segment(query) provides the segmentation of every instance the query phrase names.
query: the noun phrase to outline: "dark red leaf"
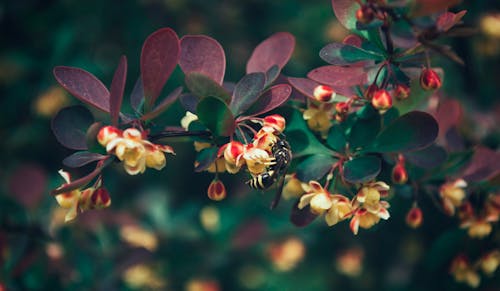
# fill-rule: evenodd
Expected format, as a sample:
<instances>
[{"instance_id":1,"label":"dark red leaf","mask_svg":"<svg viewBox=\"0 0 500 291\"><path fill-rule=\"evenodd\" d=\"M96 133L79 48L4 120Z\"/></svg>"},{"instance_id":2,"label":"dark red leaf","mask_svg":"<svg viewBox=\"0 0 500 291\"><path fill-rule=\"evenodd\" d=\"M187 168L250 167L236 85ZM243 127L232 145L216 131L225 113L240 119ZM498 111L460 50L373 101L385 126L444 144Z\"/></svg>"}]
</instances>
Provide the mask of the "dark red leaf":
<instances>
[{"instance_id":1,"label":"dark red leaf","mask_svg":"<svg viewBox=\"0 0 500 291\"><path fill-rule=\"evenodd\" d=\"M410 13L411 17L418 17L428 15L446 10L451 7L456 5L462 1L460 0L413 0L414 4Z\"/></svg>"},{"instance_id":2,"label":"dark red leaf","mask_svg":"<svg viewBox=\"0 0 500 291\"><path fill-rule=\"evenodd\" d=\"M80 151L82 152L77 152L67 157L62 161L64 165L72 168L76 168L81 167L90 163L104 159L108 157L109 156L99 154L97 153L93 153L86 151Z\"/></svg>"},{"instance_id":3,"label":"dark red leaf","mask_svg":"<svg viewBox=\"0 0 500 291\"><path fill-rule=\"evenodd\" d=\"M356 20L355 15L356 11L360 6L356 1L350 0L332 0L332 5L334 13L340 23L345 27L350 30L356 29Z\"/></svg>"},{"instance_id":4,"label":"dark red leaf","mask_svg":"<svg viewBox=\"0 0 500 291\"><path fill-rule=\"evenodd\" d=\"M218 83L222 84L224 77L226 64L226 60L223 48L215 39L204 35L187 35L182 38L180 42L181 48L181 52L179 64L183 72L187 74L194 72L205 74Z\"/></svg>"},{"instance_id":5,"label":"dark red leaf","mask_svg":"<svg viewBox=\"0 0 500 291\"><path fill-rule=\"evenodd\" d=\"M436 28L440 31L445 32L452 28L455 25L460 22L462 18L467 12L466 10L463 10L455 14L455 13L450 12L446 12L442 14L437 18L436 23Z\"/></svg>"},{"instance_id":6,"label":"dark red leaf","mask_svg":"<svg viewBox=\"0 0 500 291\"><path fill-rule=\"evenodd\" d=\"M500 173L500 153L492 150L483 146L478 146L476 149L471 161L463 173L463 179L470 182L479 182L493 177Z\"/></svg>"},{"instance_id":7,"label":"dark red leaf","mask_svg":"<svg viewBox=\"0 0 500 291\"><path fill-rule=\"evenodd\" d=\"M292 91L291 85L285 84L280 84L272 87L263 93L251 107L247 110L246 114L249 116L253 116L263 114L272 110L278 107L282 104L287 101Z\"/></svg>"},{"instance_id":8,"label":"dark red leaf","mask_svg":"<svg viewBox=\"0 0 500 291\"><path fill-rule=\"evenodd\" d=\"M180 44L177 34L171 28L162 28L153 33L146 39L142 48L141 59L141 75L147 107L152 108L157 98L160 94L162 89L178 62L180 54Z\"/></svg>"},{"instance_id":9,"label":"dark red leaf","mask_svg":"<svg viewBox=\"0 0 500 291\"><path fill-rule=\"evenodd\" d=\"M320 85L320 84L312 80L306 78L302 78L288 77L288 80L291 85L297 90L301 93L305 95L310 98L314 98L313 93L315 88Z\"/></svg>"},{"instance_id":10,"label":"dark red leaf","mask_svg":"<svg viewBox=\"0 0 500 291\"><path fill-rule=\"evenodd\" d=\"M252 105L259 96L264 87L266 79L265 74L261 73L252 73L243 77L236 85L234 90L233 97L230 104L230 108L234 115L237 115L249 108L248 107Z\"/></svg>"},{"instance_id":11,"label":"dark red leaf","mask_svg":"<svg viewBox=\"0 0 500 291\"><path fill-rule=\"evenodd\" d=\"M110 113L111 117L112 125L117 126L118 124L119 115L123 98L123 95L125 87L127 71L127 60L126 56L122 56L113 78L110 89Z\"/></svg>"},{"instance_id":12,"label":"dark red leaf","mask_svg":"<svg viewBox=\"0 0 500 291\"><path fill-rule=\"evenodd\" d=\"M351 67L329 66L323 66L313 70L308 73L307 77L317 82L328 85L336 89L339 87L349 87L358 85L365 84L367 80L367 75L362 67Z\"/></svg>"},{"instance_id":13,"label":"dark red leaf","mask_svg":"<svg viewBox=\"0 0 500 291\"><path fill-rule=\"evenodd\" d=\"M298 227L304 227L308 225L314 221L316 219L317 215L311 213L309 205L300 210L298 207L299 201L297 201L294 205L292 209L290 219L293 224Z\"/></svg>"},{"instance_id":14,"label":"dark red leaf","mask_svg":"<svg viewBox=\"0 0 500 291\"><path fill-rule=\"evenodd\" d=\"M262 42L256 47L247 63L246 70L247 73L260 72L266 73L272 66L277 65L281 70L286 64L292 55L295 45L295 37L291 34L287 32L279 32L274 34Z\"/></svg>"},{"instance_id":15,"label":"dark red leaf","mask_svg":"<svg viewBox=\"0 0 500 291\"><path fill-rule=\"evenodd\" d=\"M46 172L40 166L31 164L25 164L16 168L8 180L8 192L12 197L14 199L25 207L30 209L37 206L46 190L47 182Z\"/></svg>"},{"instance_id":16,"label":"dark red leaf","mask_svg":"<svg viewBox=\"0 0 500 291\"><path fill-rule=\"evenodd\" d=\"M109 107L110 107L109 103L110 93L100 80L90 73L80 68L61 66L54 67L53 73L58 83L74 96L83 102L106 112L110 111Z\"/></svg>"},{"instance_id":17,"label":"dark red leaf","mask_svg":"<svg viewBox=\"0 0 500 291\"><path fill-rule=\"evenodd\" d=\"M182 87L178 87L173 91L166 97L151 111L145 114L140 118L143 120L147 120L152 119L156 117L165 111L169 106L175 102L182 92L183 88Z\"/></svg>"},{"instance_id":18,"label":"dark red leaf","mask_svg":"<svg viewBox=\"0 0 500 291\"><path fill-rule=\"evenodd\" d=\"M438 137L441 139L444 138L450 128L458 125L461 120L462 116L462 109L461 104L456 100L452 99L448 99L441 102L440 103L434 115L439 125L439 133Z\"/></svg>"},{"instance_id":19,"label":"dark red leaf","mask_svg":"<svg viewBox=\"0 0 500 291\"><path fill-rule=\"evenodd\" d=\"M87 149L86 136L86 131L93 121L93 116L87 108L83 106L78 105L76 106L67 107L59 111L52 121L51 127L57 140L64 146L71 149L79 150L83 150Z\"/></svg>"},{"instance_id":20,"label":"dark red leaf","mask_svg":"<svg viewBox=\"0 0 500 291\"><path fill-rule=\"evenodd\" d=\"M144 91L142 81L143 80L139 77L136 82L130 96L130 103L132 108L137 112L139 112L139 110L144 99Z\"/></svg>"}]
</instances>

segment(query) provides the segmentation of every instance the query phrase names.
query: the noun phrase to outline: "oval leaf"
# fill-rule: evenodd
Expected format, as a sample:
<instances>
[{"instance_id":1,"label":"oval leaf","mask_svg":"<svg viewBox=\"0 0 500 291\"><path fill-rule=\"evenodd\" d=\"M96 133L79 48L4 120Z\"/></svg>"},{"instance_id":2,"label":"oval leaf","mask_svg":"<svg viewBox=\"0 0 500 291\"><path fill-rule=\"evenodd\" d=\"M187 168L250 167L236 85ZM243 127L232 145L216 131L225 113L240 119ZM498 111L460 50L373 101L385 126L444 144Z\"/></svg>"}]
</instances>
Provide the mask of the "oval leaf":
<instances>
[{"instance_id":1,"label":"oval leaf","mask_svg":"<svg viewBox=\"0 0 500 291\"><path fill-rule=\"evenodd\" d=\"M327 62L333 65L346 65L357 62L365 60L382 60L383 56L377 53L369 51L353 46L340 43L332 43L321 49L320 53L320 57Z\"/></svg>"},{"instance_id":2,"label":"oval leaf","mask_svg":"<svg viewBox=\"0 0 500 291\"><path fill-rule=\"evenodd\" d=\"M156 117L162 113L174 102L175 102L182 92L182 87L178 87L173 91L166 97L151 111L145 114L140 118L143 120L148 120L152 119Z\"/></svg>"},{"instance_id":3,"label":"oval leaf","mask_svg":"<svg viewBox=\"0 0 500 291\"><path fill-rule=\"evenodd\" d=\"M295 37L291 34L287 32L279 32L274 34L259 44L254 50L247 63L246 70L247 74L255 72L266 72L276 64L281 70L286 64L292 55L295 45Z\"/></svg>"},{"instance_id":4,"label":"oval leaf","mask_svg":"<svg viewBox=\"0 0 500 291\"><path fill-rule=\"evenodd\" d=\"M297 178L304 182L308 182L312 180L318 180L324 177L327 173L332 167L332 165L338 160L328 155L316 154L318 155L313 155L307 158L298 165L296 169Z\"/></svg>"},{"instance_id":5,"label":"oval leaf","mask_svg":"<svg viewBox=\"0 0 500 291\"><path fill-rule=\"evenodd\" d=\"M329 66L323 66L313 70L308 73L307 77L317 82L325 84L334 87L346 87L360 85L366 83L367 79L367 74L362 67L351 67Z\"/></svg>"},{"instance_id":6,"label":"oval leaf","mask_svg":"<svg viewBox=\"0 0 500 291\"><path fill-rule=\"evenodd\" d=\"M223 101L227 104L229 104L231 100L231 95L224 88L209 77L200 73L194 72L186 75L185 80L186 85L192 94L200 98L204 98L209 96L216 97Z\"/></svg>"},{"instance_id":7,"label":"oval leaf","mask_svg":"<svg viewBox=\"0 0 500 291\"><path fill-rule=\"evenodd\" d=\"M143 84L145 99L148 108L152 108L157 98L160 94L165 84L178 62L180 54L180 46L177 34L171 28L162 28L149 35L145 41L142 50L140 63L142 83Z\"/></svg>"},{"instance_id":8,"label":"oval leaf","mask_svg":"<svg viewBox=\"0 0 500 291\"><path fill-rule=\"evenodd\" d=\"M235 126L235 121L233 116L230 110L223 101L217 98L213 97L208 97L203 99L198 103L197 108L197 114L200 121L216 136L229 136L233 134Z\"/></svg>"},{"instance_id":9,"label":"oval leaf","mask_svg":"<svg viewBox=\"0 0 500 291\"><path fill-rule=\"evenodd\" d=\"M355 183L360 183L367 182L373 179L380 173L381 167L381 163L380 159L374 156L362 156L346 162L343 166L344 177L348 182Z\"/></svg>"},{"instance_id":10,"label":"oval leaf","mask_svg":"<svg viewBox=\"0 0 500 291\"><path fill-rule=\"evenodd\" d=\"M436 145L432 145L422 150L411 152L405 154L405 158L411 163L417 166L422 168L429 169L439 166L447 160L447 153L445 149Z\"/></svg>"},{"instance_id":11,"label":"oval leaf","mask_svg":"<svg viewBox=\"0 0 500 291\"><path fill-rule=\"evenodd\" d=\"M86 151L80 151L82 152L77 152L67 157L62 161L64 165L72 168L76 168L81 167L90 163L101 160L108 157L109 156L99 154L97 153L93 153Z\"/></svg>"},{"instance_id":12,"label":"oval leaf","mask_svg":"<svg viewBox=\"0 0 500 291\"><path fill-rule=\"evenodd\" d=\"M110 94L108 90L99 79L90 73L82 69L78 68L62 66L58 66L54 68L53 73L58 83L74 96L83 102L108 113L110 110L110 103L109 105Z\"/></svg>"},{"instance_id":13,"label":"oval leaf","mask_svg":"<svg viewBox=\"0 0 500 291\"><path fill-rule=\"evenodd\" d=\"M246 110L249 106L253 104L260 94L265 85L266 77L264 73L252 73L245 76L236 84L230 106L232 112L236 115Z\"/></svg>"},{"instance_id":14,"label":"oval leaf","mask_svg":"<svg viewBox=\"0 0 500 291\"><path fill-rule=\"evenodd\" d=\"M346 137L344 131L344 130L340 125L336 124L336 125L332 126L328 134L327 141L326 141L329 146L336 151L342 153L345 151L347 140L346 142Z\"/></svg>"},{"instance_id":15,"label":"oval leaf","mask_svg":"<svg viewBox=\"0 0 500 291\"><path fill-rule=\"evenodd\" d=\"M116 70L111 84L110 93L110 113L111 117L112 125L117 126L118 122L121 105L122 103L126 80L127 70L127 60L126 56L122 56L120 60L119 64Z\"/></svg>"},{"instance_id":16,"label":"oval leaf","mask_svg":"<svg viewBox=\"0 0 500 291\"><path fill-rule=\"evenodd\" d=\"M192 113L196 113L196 107L201 99L196 96L191 94L185 93L186 94L182 94L179 98L181 104L184 109Z\"/></svg>"},{"instance_id":17,"label":"oval leaf","mask_svg":"<svg viewBox=\"0 0 500 291\"><path fill-rule=\"evenodd\" d=\"M316 219L317 215L313 214L310 210L310 206L308 205L302 209L298 208L299 201L297 201L294 205L292 209L290 219L293 224L298 227L304 227L310 224L311 223Z\"/></svg>"},{"instance_id":18,"label":"oval leaf","mask_svg":"<svg viewBox=\"0 0 500 291\"><path fill-rule=\"evenodd\" d=\"M52 121L51 126L57 140L64 146L71 149L79 150L83 150L87 149L86 138L86 131L93 121L93 117L89 110L83 106L78 105L76 106L67 107L59 111Z\"/></svg>"},{"instance_id":19,"label":"oval leaf","mask_svg":"<svg viewBox=\"0 0 500 291\"><path fill-rule=\"evenodd\" d=\"M263 114L272 110L278 107L282 104L287 101L292 91L291 85L285 84L280 84L272 87L263 93L253 105L247 110L246 114L249 116L253 116Z\"/></svg>"},{"instance_id":20,"label":"oval leaf","mask_svg":"<svg viewBox=\"0 0 500 291\"><path fill-rule=\"evenodd\" d=\"M139 77L136 82L130 96L130 102L131 106L135 111L139 113L142 105L144 101L144 91L142 81L143 80Z\"/></svg>"},{"instance_id":21,"label":"oval leaf","mask_svg":"<svg viewBox=\"0 0 500 291\"><path fill-rule=\"evenodd\" d=\"M181 48L181 52L179 64L183 72L186 74L193 72L201 73L209 77L219 84L222 84L224 77L226 64L226 60L223 48L215 39L204 35L187 35L182 38L180 42Z\"/></svg>"},{"instance_id":22,"label":"oval leaf","mask_svg":"<svg viewBox=\"0 0 500 291\"><path fill-rule=\"evenodd\" d=\"M421 149L426 147L433 143L437 136L438 132L438 125L435 119L428 113L417 111L412 111L398 118L382 130L376 137L374 142L369 148L370 151L381 152L404 152Z\"/></svg>"},{"instance_id":23,"label":"oval leaf","mask_svg":"<svg viewBox=\"0 0 500 291\"><path fill-rule=\"evenodd\" d=\"M337 19L343 26L349 30L352 30L356 29L356 20L355 15L356 11L359 7L359 5L356 1L348 0L332 0L332 5L334 13Z\"/></svg>"}]
</instances>

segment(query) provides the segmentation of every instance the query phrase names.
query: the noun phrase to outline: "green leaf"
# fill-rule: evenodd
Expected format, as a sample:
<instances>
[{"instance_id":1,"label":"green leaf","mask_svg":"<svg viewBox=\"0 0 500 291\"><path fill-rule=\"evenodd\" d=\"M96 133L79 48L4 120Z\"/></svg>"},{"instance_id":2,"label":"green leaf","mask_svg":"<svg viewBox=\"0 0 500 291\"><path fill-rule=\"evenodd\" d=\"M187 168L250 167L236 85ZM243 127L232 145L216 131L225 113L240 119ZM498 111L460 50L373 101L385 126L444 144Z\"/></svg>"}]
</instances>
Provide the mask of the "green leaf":
<instances>
[{"instance_id":1,"label":"green leaf","mask_svg":"<svg viewBox=\"0 0 500 291\"><path fill-rule=\"evenodd\" d=\"M209 77L203 74L194 72L186 75L185 80L186 85L192 94L200 98L204 98L209 96L216 97L223 101L224 103L229 104L231 100L231 96L224 88Z\"/></svg>"},{"instance_id":2,"label":"green leaf","mask_svg":"<svg viewBox=\"0 0 500 291\"><path fill-rule=\"evenodd\" d=\"M442 269L446 267L452 259L455 256L459 253L464 250L467 235L465 230L461 229L453 229L442 234L440 237L435 240L427 254L425 261L426 267L431 271L437 271Z\"/></svg>"},{"instance_id":3,"label":"green leaf","mask_svg":"<svg viewBox=\"0 0 500 291\"><path fill-rule=\"evenodd\" d=\"M231 110L235 116L244 111L254 103L258 98L265 85L266 77L264 73L252 73L243 77L236 85L230 105Z\"/></svg>"},{"instance_id":4,"label":"green leaf","mask_svg":"<svg viewBox=\"0 0 500 291\"><path fill-rule=\"evenodd\" d=\"M355 183L361 183L369 181L375 178L379 173L381 169L381 163L380 159L374 156L362 156L346 162L343 166L344 177L348 182Z\"/></svg>"},{"instance_id":5,"label":"green leaf","mask_svg":"<svg viewBox=\"0 0 500 291\"><path fill-rule=\"evenodd\" d=\"M340 153L344 153L346 144L347 142L343 127L339 125L334 125L330 130L327 139L327 143L331 148Z\"/></svg>"},{"instance_id":6,"label":"green leaf","mask_svg":"<svg viewBox=\"0 0 500 291\"><path fill-rule=\"evenodd\" d=\"M375 138L379 132L381 127L381 119L380 114L376 113L369 118L364 119L360 118L357 118L350 129L347 139L348 139L350 148L354 150L364 147L372 143Z\"/></svg>"},{"instance_id":7,"label":"green leaf","mask_svg":"<svg viewBox=\"0 0 500 291\"><path fill-rule=\"evenodd\" d=\"M229 136L233 134L235 126L235 121L233 115L230 110L224 102L218 98L214 97L206 97L199 102L197 106L197 114L200 121L202 123L216 136Z\"/></svg>"},{"instance_id":8,"label":"green leaf","mask_svg":"<svg viewBox=\"0 0 500 291\"><path fill-rule=\"evenodd\" d=\"M321 49L320 53L320 57L327 62L333 65L347 65L356 62L366 60L372 60L379 61L385 59L381 54L371 51L366 50L355 46L339 43L332 43Z\"/></svg>"},{"instance_id":9,"label":"green leaf","mask_svg":"<svg viewBox=\"0 0 500 291\"><path fill-rule=\"evenodd\" d=\"M195 168L195 172L200 172L205 170L216 160L217 156L218 149L215 147L209 147L211 148L207 148L203 149L197 154L196 159L197 164ZM218 169L216 170L220 170L222 169Z\"/></svg>"},{"instance_id":10,"label":"green leaf","mask_svg":"<svg viewBox=\"0 0 500 291\"><path fill-rule=\"evenodd\" d=\"M404 152L421 149L426 147L433 143L437 136L438 132L438 125L435 119L428 113L417 111L413 111L398 118L382 130L377 136L372 144L364 150L383 153L388 152Z\"/></svg>"},{"instance_id":11,"label":"green leaf","mask_svg":"<svg viewBox=\"0 0 500 291\"><path fill-rule=\"evenodd\" d=\"M337 160L331 156L322 154L317 154L311 156L307 158L298 165L296 169L297 177L300 180L304 182L308 182L312 180L319 180L325 176L327 172L331 169L333 165Z\"/></svg>"}]
</instances>

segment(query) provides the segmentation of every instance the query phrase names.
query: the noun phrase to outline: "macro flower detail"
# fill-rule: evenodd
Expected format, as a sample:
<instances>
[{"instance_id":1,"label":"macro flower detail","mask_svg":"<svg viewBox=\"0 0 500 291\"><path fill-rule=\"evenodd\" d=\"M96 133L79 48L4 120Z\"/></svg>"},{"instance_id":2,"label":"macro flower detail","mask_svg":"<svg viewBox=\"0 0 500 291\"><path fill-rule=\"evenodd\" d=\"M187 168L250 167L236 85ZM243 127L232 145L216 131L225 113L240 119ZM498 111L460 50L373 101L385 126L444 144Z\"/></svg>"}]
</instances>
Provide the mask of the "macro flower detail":
<instances>
[{"instance_id":1,"label":"macro flower detail","mask_svg":"<svg viewBox=\"0 0 500 291\"><path fill-rule=\"evenodd\" d=\"M387 220L391 216L387 210L390 206L388 202L380 200L382 198L387 196L390 188L386 183L379 181L377 182L371 182L364 185L358 192L353 201L353 210L352 214L353 216L350 222L350 226L351 230L354 234L358 234L359 227L367 229L378 223L382 219Z\"/></svg>"},{"instance_id":2,"label":"macro flower detail","mask_svg":"<svg viewBox=\"0 0 500 291\"><path fill-rule=\"evenodd\" d=\"M211 200L218 201L222 200L226 197L227 193L225 186L222 181L217 178L215 178L210 184L207 191L208 196Z\"/></svg>"},{"instance_id":3,"label":"macro flower detail","mask_svg":"<svg viewBox=\"0 0 500 291\"><path fill-rule=\"evenodd\" d=\"M386 111L392 107L392 98L390 94L387 90L381 89L380 89L373 94L373 99L372 97L371 102L374 108L382 112Z\"/></svg>"},{"instance_id":4,"label":"macro flower detail","mask_svg":"<svg viewBox=\"0 0 500 291\"><path fill-rule=\"evenodd\" d=\"M167 145L154 144L145 139L144 133L135 128L129 128L121 132L114 127L106 126L101 129L98 134L98 140L101 145L106 147L106 151L111 154L114 154L119 160L123 162L124 168L127 173L131 175L134 175L145 172L147 166L148 167L160 170L165 166L166 162L165 153L174 153L173 149Z\"/></svg>"},{"instance_id":5,"label":"macro flower detail","mask_svg":"<svg viewBox=\"0 0 500 291\"><path fill-rule=\"evenodd\" d=\"M434 70L426 68L424 68L421 73L420 78L420 83L421 87L425 90L435 90L440 88L442 84L441 78L439 76Z\"/></svg>"},{"instance_id":6,"label":"macro flower detail","mask_svg":"<svg viewBox=\"0 0 500 291\"><path fill-rule=\"evenodd\" d=\"M244 145L240 142L236 141L232 141L219 148L218 157L223 157L225 161L225 166L226 170L230 173L237 173L245 161L242 157L244 150Z\"/></svg>"},{"instance_id":7,"label":"macro flower detail","mask_svg":"<svg viewBox=\"0 0 500 291\"><path fill-rule=\"evenodd\" d=\"M462 179L459 179L454 181L443 184L440 188L439 193L442 200L443 209L448 215L452 216L455 212L455 208L460 206L465 198L466 194L463 188L467 187L467 183Z\"/></svg>"},{"instance_id":8,"label":"macro flower detail","mask_svg":"<svg viewBox=\"0 0 500 291\"><path fill-rule=\"evenodd\" d=\"M266 127L270 127L279 132L283 132L285 128L286 124L286 120L283 116L276 114L272 114L274 115L269 115L263 118L263 128Z\"/></svg>"}]
</instances>

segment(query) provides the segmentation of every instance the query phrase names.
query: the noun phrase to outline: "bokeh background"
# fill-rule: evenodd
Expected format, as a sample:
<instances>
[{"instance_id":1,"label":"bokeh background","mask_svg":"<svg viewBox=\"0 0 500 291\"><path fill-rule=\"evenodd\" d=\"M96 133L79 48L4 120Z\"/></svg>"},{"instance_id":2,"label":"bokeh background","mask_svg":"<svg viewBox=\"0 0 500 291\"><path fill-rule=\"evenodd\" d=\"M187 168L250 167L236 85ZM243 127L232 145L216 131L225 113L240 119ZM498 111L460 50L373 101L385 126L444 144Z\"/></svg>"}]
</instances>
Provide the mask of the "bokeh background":
<instances>
[{"instance_id":1,"label":"bokeh background","mask_svg":"<svg viewBox=\"0 0 500 291\"><path fill-rule=\"evenodd\" d=\"M272 212L268 207L274 193L251 192L243 182L246 175L222 177L228 189L228 199L216 203L207 198L206 189L212 177L205 173L193 173L194 152L192 143L186 140L172 140L177 155L169 158L166 168L160 172L150 171L139 177L128 176L118 168L106 170L104 178L113 200L110 210L86 213L73 223L64 225L64 215L48 192L63 182L58 173L62 159L72 153L58 144L50 129L50 121L59 108L79 102L57 86L51 70L56 65L77 66L90 71L108 85L121 54L128 55L129 68L126 92L130 92L139 72L139 57L142 44L147 35L161 27L172 27L180 36L188 34L206 34L218 40L224 47L227 59L226 80L237 80L243 75L246 61L257 44L275 32L288 31L295 35L297 42L296 50L284 73L291 76L304 76L311 69L324 64L318 56L319 50L328 42L341 40L347 33L335 18L328 0L230 0L222 1L196 0L88 1L66 0L3 0L0 6L0 290L355 290L452 290L467 289L466 285L456 283L448 274L449 260L456 254L457 222L438 211L432 203L423 203L424 225L417 230L409 229L403 220L412 200L399 196L391 201L391 220L353 237L346 222L330 229L322 223L315 223L305 228L296 228L288 221L292 201L286 201ZM483 0L467 1L454 9L468 9L464 22L479 29L475 36L448 41L466 62L464 67L442 60L436 60L445 70L445 83L442 94L459 100L464 105L465 117L460 129L469 146L481 143L496 150L500 142L499 125L500 65L500 2ZM176 104L161 118L166 124L177 125L184 113L180 105ZM475 240L470 243L471 252L499 246L500 238L497 225L487 246ZM495 276L482 278L481 289L500 290L499 272ZM177 69L167 85L167 91L183 83L183 74ZM78 176L90 170L84 168L71 173Z\"/></svg>"}]
</instances>

